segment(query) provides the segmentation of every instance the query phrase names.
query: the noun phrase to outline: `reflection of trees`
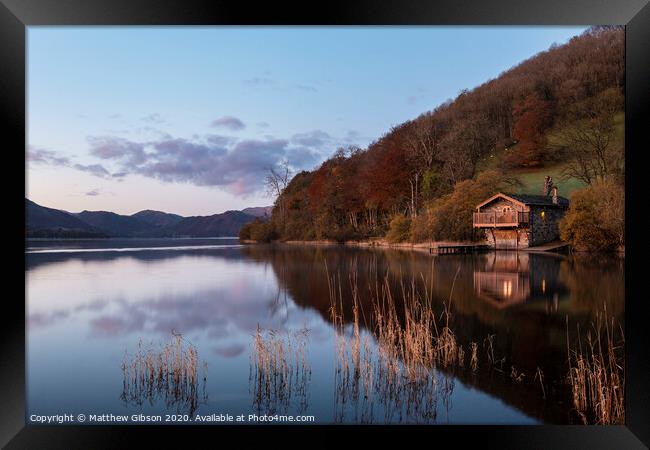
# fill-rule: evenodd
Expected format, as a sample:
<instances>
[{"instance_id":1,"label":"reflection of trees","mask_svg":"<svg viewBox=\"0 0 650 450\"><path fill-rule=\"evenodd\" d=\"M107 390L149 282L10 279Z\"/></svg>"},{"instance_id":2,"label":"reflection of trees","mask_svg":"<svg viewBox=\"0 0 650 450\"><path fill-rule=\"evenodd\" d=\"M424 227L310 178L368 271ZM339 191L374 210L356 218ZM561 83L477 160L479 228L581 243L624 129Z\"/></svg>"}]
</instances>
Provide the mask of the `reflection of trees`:
<instances>
[{"instance_id":1,"label":"reflection of trees","mask_svg":"<svg viewBox=\"0 0 650 450\"><path fill-rule=\"evenodd\" d=\"M562 262L560 272L560 278L568 287L571 293L571 311L578 314L588 314L592 316L605 304L608 311L620 320L623 320L624 308L625 284L624 257L617 255L598 255L577 253Z\"/></svg>"},{"instance_id":2,"label":"reflection of trees","mask_svg":"<svg viewBox=\"0 0 650 450\"><path fill-rule=\"evenodd\" d=\"M361 325L370 330L374 329L371 315L363 312L372 310L369 289L374 289L387 276L392 291L398 292L402 283L417 290L430 291L436 316L442 315L444 301L448 299L456 272L458 276L453 288L452 311L453 329L459 343L468 349L471 342L482 342L487 335L495 334L493 344L496 360L506 358L503 367L514 367L532 380L538 367L543 370L545 381L555 386L552 392L564 392L563 381L566 375L566 328L565 315L569 315L571 335L578 322L583 330L587 328L592 315L607 301L607 310L620 316L623 310L623 263L604 263L589 267L593 259L585 259L521 253L519 260L495 259L494 254L478 255L448 255L434 258L424 253L395 250L355 249L338 246L248 246L241 251L252 260L270 262L280 283L298 306L316 309L327 322L330 318L330 302L327 277L340 274L342 298L351 299L352 294L348 278L350 273L356 273L361 311ZM536 416L555 422L567 422L566 410L558 407L556 402L543 402L539 385L512 383L498 377L460 373L459 377L464 381L494 395ZM522 303L503 309L496 308L476 295L473 274L504 269L525 272L530 284L530 292ZM352 318L352 302L342 303L343 317Z\"/></svg>"}]
</instances>

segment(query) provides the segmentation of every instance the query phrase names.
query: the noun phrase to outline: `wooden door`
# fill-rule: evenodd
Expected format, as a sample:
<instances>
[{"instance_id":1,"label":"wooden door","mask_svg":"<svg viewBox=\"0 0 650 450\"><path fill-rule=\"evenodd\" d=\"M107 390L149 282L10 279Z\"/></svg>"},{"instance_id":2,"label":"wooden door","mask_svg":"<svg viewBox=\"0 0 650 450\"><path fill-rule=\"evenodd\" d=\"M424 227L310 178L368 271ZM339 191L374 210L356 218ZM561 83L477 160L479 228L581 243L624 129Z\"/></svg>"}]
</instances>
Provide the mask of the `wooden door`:
<instances>
[{"instance_id":1,"label":"wooden door","mask_svg":"<svg viewBox=\"0 0 650 450\"><path fill-rule=\"evenodd\" d=\"M517 238L518 240L517 230L507 229L503 230L494 230L494 232L496 243L496 249L517 249L518 245Z\"/></svg>"}]
</instances>

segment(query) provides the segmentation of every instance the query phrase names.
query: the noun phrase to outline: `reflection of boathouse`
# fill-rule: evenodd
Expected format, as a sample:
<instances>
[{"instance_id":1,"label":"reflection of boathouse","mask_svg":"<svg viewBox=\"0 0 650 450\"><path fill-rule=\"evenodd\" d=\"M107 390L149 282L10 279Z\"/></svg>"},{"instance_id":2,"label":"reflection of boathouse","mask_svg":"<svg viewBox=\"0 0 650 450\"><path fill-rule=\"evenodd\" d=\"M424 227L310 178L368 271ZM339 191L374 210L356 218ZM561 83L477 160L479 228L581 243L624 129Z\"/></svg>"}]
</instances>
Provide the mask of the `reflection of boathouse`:
<instances>
[{"instance_id":1,"label":"reflection of boathouse","mask_svg":"<svg viewBox=\"0 0 650 450\"><path fill-rule=\"evenodd\" d=\"M559 281L559 272L561 259L548 256L517 252L496 252L485 256L485 264L483 268L474 271L474 289L477 296L497 308L506 308L513 305L534 301L544 301L547 305L547 309L553 311L557 310L559 302L559 297L567 292L566 288Z\"/></svg>"}]
</instances>

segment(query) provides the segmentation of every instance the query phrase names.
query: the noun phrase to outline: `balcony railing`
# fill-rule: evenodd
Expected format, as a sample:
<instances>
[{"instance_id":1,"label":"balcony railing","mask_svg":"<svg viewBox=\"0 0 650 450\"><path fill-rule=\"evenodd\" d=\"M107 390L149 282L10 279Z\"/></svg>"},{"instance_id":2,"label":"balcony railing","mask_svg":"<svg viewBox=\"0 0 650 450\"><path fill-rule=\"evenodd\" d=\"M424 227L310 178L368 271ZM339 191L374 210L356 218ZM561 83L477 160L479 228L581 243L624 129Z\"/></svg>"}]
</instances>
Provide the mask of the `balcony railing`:
<instances>
[{"instance_id":1,"label":"balcony railing","mask_svg":"<svg viewBox=\"0 0 650 450\"><path fill-rule=\"evenodd\" d=\"M508 212L500 212L495 211L491 212L477 212L473 213L473 227L510 227L527 226L529 222L529 212L520 212L516 211Z\"/></svg>"}]
</instances>

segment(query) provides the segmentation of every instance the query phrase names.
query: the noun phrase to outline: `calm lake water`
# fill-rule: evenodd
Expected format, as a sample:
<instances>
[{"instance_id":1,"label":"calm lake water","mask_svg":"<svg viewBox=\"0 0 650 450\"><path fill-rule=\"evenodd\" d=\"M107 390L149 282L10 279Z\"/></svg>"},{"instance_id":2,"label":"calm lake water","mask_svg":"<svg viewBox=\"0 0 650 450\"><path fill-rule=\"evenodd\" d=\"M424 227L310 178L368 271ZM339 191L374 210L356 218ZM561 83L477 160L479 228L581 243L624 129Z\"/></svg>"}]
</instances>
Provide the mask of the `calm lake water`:
<instances>
[{"instance_id":1,"label":"calm lake water","mask_svg":"<svg viewBox=\"0 0 650 450\"><path fill-rule=\"evenodd\" d=\"M235 239L114 239L66 241L28 241L26 251L27 321L27 415L68 414L232 414L271 413L314 416L316 423L472 423L497 424L572 423L570 397L563 381L567 371L567 317L571 337L579 323L583 330L603 307L622 322L624 309L624 258L611 256L571 257L520 252L433 256L423 253L394 250L283 245L277 246L243 246ZM330 318L328 275L341 277L341 296L350 298L349 273L356 273L362 310L371 311L367 291L383 279L398 293L404 283L417 290L430 289L436 311L442 313L443 303L451 298L453 327L458 342L468 350L471 342L479 343L479 370L434 370L437 387L425 414L407 398L381 398L342 391L337 380L337 339ZM173 339L172 330L195 347L201 367L197 393L193 400L156 391L136 390L120 367L138 352L138 345L156 349ZM290 396L261 396L255 380L253 338L257 329L275 331L280 338L303 330L305 371L296 375ZM488 335L501 370L486 370L484 358ZM377 346L369 321L362 320L362 334L369 349ZM545 393L534 379L538 367L544 374ZM351 303L343 305L346 319L352 317ZM517 381L511 376L512 368L526 376Z\"/></svg>"}]
</instances>

